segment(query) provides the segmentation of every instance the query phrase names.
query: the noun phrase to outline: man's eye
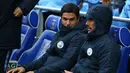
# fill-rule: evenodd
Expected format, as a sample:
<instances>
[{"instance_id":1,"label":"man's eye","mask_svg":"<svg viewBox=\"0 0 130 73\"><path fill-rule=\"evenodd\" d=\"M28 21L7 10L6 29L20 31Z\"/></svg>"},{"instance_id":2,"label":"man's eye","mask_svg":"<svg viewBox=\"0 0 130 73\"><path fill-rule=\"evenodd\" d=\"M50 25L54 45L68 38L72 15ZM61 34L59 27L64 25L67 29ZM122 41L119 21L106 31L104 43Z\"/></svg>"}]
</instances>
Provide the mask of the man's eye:
<instances>
[{"instance_id":1,"label":"man's eye","mask_svg":"<svg viewBox=\"0 0 130 73\"><path fill-rule=\"evenodd\" d=\"M67 18L63 18L63 20L67 20Z\"/></svg>"},{"instance_id":2,"label":"man's eye","mask_svg":"<svg viewBox=\"0 0 130 73\"><path fill-rule=\"evenodd\" d=\"M75 18L71 18L70 21L73 21L74 19Z\"/></svg>"}]
</instances>

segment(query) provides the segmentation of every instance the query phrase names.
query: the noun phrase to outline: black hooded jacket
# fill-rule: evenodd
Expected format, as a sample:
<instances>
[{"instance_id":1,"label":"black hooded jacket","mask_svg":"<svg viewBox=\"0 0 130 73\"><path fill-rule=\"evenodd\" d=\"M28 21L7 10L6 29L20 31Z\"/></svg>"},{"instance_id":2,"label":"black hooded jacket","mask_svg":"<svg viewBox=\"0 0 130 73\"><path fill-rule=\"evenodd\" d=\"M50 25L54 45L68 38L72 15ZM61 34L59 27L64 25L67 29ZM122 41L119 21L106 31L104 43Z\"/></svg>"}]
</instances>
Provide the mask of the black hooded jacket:
<instances>
[{"instance_id":1,"label":"black hooded jacket","mask_svg":"<svg viewBox=\"0 0 130 73\"><path fill-rule=\"evenodd\" d=\"M112 18L112 12L110 8L106 6L102 5L97 5L91 8L90 9L87 14L87 19L93 19L96 27L94 31L91 32L86 35L86 40L85 42L81 48L79 59L77 64L75 65L73 69L72 68L73 73L116 73L118 66L120 58L120 48L119 46L112 37L108 34L110 26L111 26Z\"/></svg>"},{"instance_id":2,"label":"black hooded jacket","mask_svg":"<svg viewBox=\"0 0 130 73\"><path fill-rule=\"evenodd\" d=\"M84 37L80 32L80 30L82 30L79 23L78 25L77 25L77 26L73 28L62 26L62 29L58 32L56 34L53 41L52 42L50 47L49 50L47 50L46 54L45 54L39 59L38 60L28 64L22 66L24 67L26 71L34 71L36 73L60 73L65 70L69 70L76 64L79 53L80 48L84 42Z\"/></svg>"}]
</instances>

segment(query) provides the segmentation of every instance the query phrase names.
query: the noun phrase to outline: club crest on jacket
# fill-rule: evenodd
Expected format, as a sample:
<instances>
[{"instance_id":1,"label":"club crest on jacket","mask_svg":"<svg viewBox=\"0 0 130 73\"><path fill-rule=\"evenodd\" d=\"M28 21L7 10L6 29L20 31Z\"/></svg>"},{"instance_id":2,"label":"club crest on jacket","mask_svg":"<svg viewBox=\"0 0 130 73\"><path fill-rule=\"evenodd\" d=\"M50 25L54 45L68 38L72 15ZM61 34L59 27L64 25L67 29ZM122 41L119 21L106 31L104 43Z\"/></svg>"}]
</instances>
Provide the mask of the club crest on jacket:
<instances>
[{"instance_id":1,"label":"club crest on jacket","mask_svg":"<svg viewBox=\"0 0 130 73\"><path fill-rule=\"evenodd\" d=\"M87 51L87 55L90 56L91 56L93 52L92 48L88 48Z\"/></svg>"},{"instance_id":2,"label":"club crest on jacket","mask_svg":"<svg viewBox=\"0 0 130 73\"><path fill-rule=\"evenodd\" d=\"M63 41L59 41L57 44L57 47L60 49L64 47L64 42Z\"/></svg>"}]
</instances>

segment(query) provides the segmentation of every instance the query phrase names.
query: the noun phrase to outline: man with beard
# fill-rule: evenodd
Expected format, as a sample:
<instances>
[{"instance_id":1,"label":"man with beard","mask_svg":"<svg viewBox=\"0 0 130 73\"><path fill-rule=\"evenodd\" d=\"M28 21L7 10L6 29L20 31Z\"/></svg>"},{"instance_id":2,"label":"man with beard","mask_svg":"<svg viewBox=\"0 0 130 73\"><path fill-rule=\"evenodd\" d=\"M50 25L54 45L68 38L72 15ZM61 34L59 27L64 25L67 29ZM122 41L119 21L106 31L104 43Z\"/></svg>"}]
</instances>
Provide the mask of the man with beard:
<instances>
[{"instance_id":1,"label":"man with beard","mask_svg":"<svg viewBox=\"0 0 130 73\"><path fill-rule=\"evenodd\" d=\"M81 48L79 55L79 58L77 64L72 68L71 72L70 72L66 70L65 69L65 73L116 73L120 59L120 48L118 44L117 44L112 36L108 34L109 32L110 27L112 22L112 13L111 9L107 6L102 4L103 5L98 5L94 6L88 10L86 18L87 18L86 25L87 25L86 32L89 32L86 34L86 38L85 42Z\"/></svg>"}]
</instances>

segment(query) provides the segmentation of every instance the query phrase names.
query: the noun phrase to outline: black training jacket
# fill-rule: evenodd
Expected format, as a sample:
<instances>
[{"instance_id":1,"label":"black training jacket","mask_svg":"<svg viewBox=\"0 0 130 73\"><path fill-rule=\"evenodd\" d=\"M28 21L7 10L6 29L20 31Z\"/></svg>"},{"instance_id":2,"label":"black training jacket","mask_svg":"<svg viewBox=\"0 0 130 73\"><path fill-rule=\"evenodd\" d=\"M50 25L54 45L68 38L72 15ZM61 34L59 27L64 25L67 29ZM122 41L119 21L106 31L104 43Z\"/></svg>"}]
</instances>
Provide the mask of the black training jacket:
<instances>
[{"instance_id":1,"label":"black training jacket","mask_svg":"<svg viewBox=\"0 0 130 73\"><path fill-rule=\"evenodd\" d=\"M74 66L77 61L77 60L79 53L80 48L84 42L84 38L83 34L80 33L81 28L77 25L76 27L72 29L72 28L67 27L63 26L61 30L58 32L56 34L53 41L52 40L51 47L50 46L49 50L47 50L46 54L45 54L39 59L38 60L31 63L27 64L22 67L24 67L26 71L34 71L36 73L59 73L64 71L65 70L69 70Z\"/></svg>"},{"instance_id":2,"label":"black training jacket","mask_svg":"<svg viewBox=\"0 0 130 73\"><path fill-rule=\"evenodd\" d=\"M74 67L73 70L72 68L73 73L116 73L120 59L120 48L119 46L111 36L111 35L108 34L110 26L111 26L112 18L112 12L110 8L106 6L102 5L98 5L93 7L88 11L87 15L87 19L93 19L96 27L95 30L87 34L86 35L86 40L82 47L81 48L80 54L78 62Z\"/></svg>"}]
</instances>

